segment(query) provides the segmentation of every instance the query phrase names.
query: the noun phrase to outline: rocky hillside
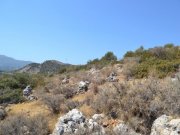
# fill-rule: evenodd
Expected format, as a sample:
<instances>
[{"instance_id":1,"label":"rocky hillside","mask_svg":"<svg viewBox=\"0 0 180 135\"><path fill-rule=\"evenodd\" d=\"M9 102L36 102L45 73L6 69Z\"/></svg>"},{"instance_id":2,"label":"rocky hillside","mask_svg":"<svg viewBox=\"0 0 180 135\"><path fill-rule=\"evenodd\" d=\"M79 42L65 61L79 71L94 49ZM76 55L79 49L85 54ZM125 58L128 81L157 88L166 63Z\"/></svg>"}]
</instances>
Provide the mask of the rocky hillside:
<instances>
[{"instance_id":1,"label":"rocky hillside","mask_svg":"<svg viewBox=\"0 0 180 135\"><path fill-rule=\"evenodd\" d=\"M27 65L24 67L18 70L17 71L17 72L22 73L28 73L32 74L41 73L56 73L65 67L67 67L71 65L67 64L54 60L49 60L42 63L43 64L35 63L34 63Z\"/></svg>"},{"instance_id":2,"label":"rocky hillside","mask_svg":"<svg viewBox=\"0 0 180 135\"><path fill-rule=\"evenodd\" d=\"M12 135L16 134L25 135L25 134L32 135L104 135L179 135L180 131L180 62L180 51L177 46L168 45L166 46L145 50L141 48L133 52L128 52L122 60L118 61L116 56L111 52L106 53L101 59L96 59L88 62L87 65L72 67L64 67L60 73L55 73L49 76L42 74L28 74L18 73L0 76L0 103L2 107L0 107L0 135ZM51 68L55 61L44 64L44 69ZM34 68L34 73L42 71ZM43 66L36 63L33 67ZM55 68L49 71L55 71Z\"/></svg>"},{"instance_id":3,"label":"rocky hillside","mask_svg":"<svg viewBox=\"0 0 180 135\"><path fill-rule=\"evenodd\" d=\"M0 71L10 71L18 69L23 67L28 64L32 63L33 62L27 61L15 60L15 59L2 55L0 55Z\"/></svg>"}]
</instances>

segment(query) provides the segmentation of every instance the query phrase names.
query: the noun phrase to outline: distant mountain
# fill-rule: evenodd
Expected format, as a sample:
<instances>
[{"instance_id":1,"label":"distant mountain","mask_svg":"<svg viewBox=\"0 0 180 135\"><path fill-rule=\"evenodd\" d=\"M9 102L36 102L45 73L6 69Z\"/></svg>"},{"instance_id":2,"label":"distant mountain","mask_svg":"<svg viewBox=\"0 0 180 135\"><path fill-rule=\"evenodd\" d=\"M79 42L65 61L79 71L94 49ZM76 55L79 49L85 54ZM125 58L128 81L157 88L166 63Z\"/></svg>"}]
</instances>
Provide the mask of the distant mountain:
<instances>
[{"instance_id":1,"label":"distant mountain","mask_svg":"<svg viewBox=\"0 0 180 135\"><path fill-rule=\"evenodd\" d=\"M13 58L2 55L0 55L0 71L11 71L24 67L24 66L29 64L33 62L27 61L17 60Z\"/></svg>"},{"instance_id":2,"label":"distant mountain","mask_svg":"<svg viewBox=\"0 0 180 135\"><path fill-rule=\"evenodd\" d=\"M29 73L33 74L40 73L53 73L57 72L61 69L65 67L70 66L70 64L66 64L55 60L48 60L46 61L41 64L37 63L33 63L29 64L22 68L18 70L17 71L17 72L22 73Z\"/></svg>"}]
</instances>

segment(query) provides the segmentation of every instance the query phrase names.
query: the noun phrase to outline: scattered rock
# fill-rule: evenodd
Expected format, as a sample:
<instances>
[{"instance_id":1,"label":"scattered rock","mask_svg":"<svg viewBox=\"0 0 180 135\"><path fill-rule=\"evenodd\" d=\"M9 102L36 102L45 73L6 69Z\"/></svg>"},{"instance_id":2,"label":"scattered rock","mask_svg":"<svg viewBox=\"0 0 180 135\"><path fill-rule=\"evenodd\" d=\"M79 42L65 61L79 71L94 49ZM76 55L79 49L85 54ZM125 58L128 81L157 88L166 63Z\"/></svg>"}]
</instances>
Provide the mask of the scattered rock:
<instances>
[{"instance_id":1,"label":"scattered rock","mask_svg":"<svg viewBox=\"0 0 180 135\"><path fill-rule=\"evenodd\" d=\"M32 101L39 99L38 98L32 94L32 89L30 85L28 85L23 91L23 95L27 100Z\"/></svg>"},{"instance_id":2,"label":"scattered rock","mask_svg":"<svg viewBox=\"0 0 180 135\"><path fill-rule=\"evenodd\" d=\"M89 76L91 74L92 75L97 74L99 71L95 68L91 68L89 71Z\"/></svg>"},{"instance_id":3,"label":"scattered rock","mask_svg":"<svg viewBox=\"0 0 180 135\"><path fill-rule=\"evenodd\" d=\"M141 135L137 133L127 125L123 123L122 123L118 125L112 130L117 134L124 135Z\"/></svg>"},{"instance_id":4,"label":"scattered rock","mask_svg":"<svg viewBox=\"0 0 180 135\"><path fill-rule=\"evenodd\" d=\"M89 119L89 120L84 117L86 116L82 116L84 115L76 109L73 109L73 110L69 112L64 116L59 118L59 119L58 123L57 123L53 133L52 135L57 135L70 134L74 134L79 132L79 130L87 130L87 129L91 131L93 131L98 127L102 128L97 132L104 132L103 128L102 127L98 125L99 124L92 119Z\"/></svg>"},{"instance_id":5,"label":"scattered rock","mask_svg":"<svg viewBox=\"0 0 180 135\"><path fill-rule=\"evenodd\" d=\"M93 120L97 122L98 122L104 118L105 117L104 114L94 114L92 117Z\"/></svg>"},{"instance_id":6,"label":"scattered rock","mask_svg":"<svg viewBox=\"0 0 180 135\"><path fill-rule=\"evenodd\" d=\"M173 119L172 117L164 115L162 115L162 116L155 120L152 127L151 131L151 135L180 135L180 119Z\"/></svg>"},{"instance_id":7,"label":"scattered rock","mask_svg":"<svg viewBox=\"0 0 180 135\"><path fill-rule=\"evenodd\" d=\"M65 77L62 81L61 83L64 84L68 84L69 83L69 79Z\"/></svg>"},{"instance_id":8,"label":"scattered rock","mask_svg":"<svg viewBox=\"0 0 180 135\"><path fill-rule=\"evenodd\" d=\"M32 95L31 95L26 98L30 101L34 101L38 99L36 96Z\"/></svg>"},{"instance_id":9,"label":"scattered rock","mask_svg":"<svg viewBox=\"0 0 180 135\"><path fill-rule=\"evenodd\" d=\"M78 93L86 92L88 89L88 85L89 87L90 82L86 81L83 81L79 82L79 86L78 84L79 88Z\"/></svg>"},{"instance_id":10,"label":"scattered rock","mask_svg":"<svg viewBox=\"0 0 180 135\"><path fill-rule=\"evenodd\" d=\"M28 85L23 91L23 96L27 97L31 95L32 93L32 89L30 85Z\"/></svg>"},{"instance_id":11,"label":"scattered rock","mask_svg":"<svg viewBox=\"0 0 180 135\"><path fill-rule=\"evenodd\" d=\"M118 82L120 80L116 78L117 76L118 75L114 72L112 72L106 79L106 81L111 82Z\"/></svg>"}]
</instances>

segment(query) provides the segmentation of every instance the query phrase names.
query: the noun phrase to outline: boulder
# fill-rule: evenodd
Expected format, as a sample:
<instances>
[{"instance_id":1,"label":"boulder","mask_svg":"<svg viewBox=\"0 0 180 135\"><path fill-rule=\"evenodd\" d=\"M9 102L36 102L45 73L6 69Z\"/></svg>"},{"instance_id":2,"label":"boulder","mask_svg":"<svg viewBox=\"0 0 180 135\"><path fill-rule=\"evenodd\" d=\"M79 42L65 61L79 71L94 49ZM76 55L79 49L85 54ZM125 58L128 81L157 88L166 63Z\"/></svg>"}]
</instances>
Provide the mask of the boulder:
<instances>
[{"instance_id":1,"label":"boulder","mask_svg":"<svg viewBox=\"0 0 180 135\"><path fill-rule=\"evenodd\" d=\"M86 81L81 81L81 83L80 81L78 86L79 88L78 93L85 92L88 90L88 85L89 87L90 82Z\"/></svg>"},{"instance_id":2,"label":"boulder","mask_svg":"<svg viewBox=\"0 0 180 135\"><path fill-rule=\"evenodd\" d=\"M104 132L102 127L100 126L99 126L97 122L96 122L92 119L86 119L84 115L79 111L77 109L73 109L73 110L69 112L64 116L59 118L59 120L55 127L55 128L52 135L56 135L71 134L75 134L79 132L80 130L84 131L88 129L90 131L94 131L98 126L98 128L101 127L100 132Z\"/></svg>"},{"instance_id":3,"label":"boulder","mask_svg":"<svg viewBox=\"0 0 180 135\"><path fill-rule=\"evenodd\" d=\"M28 85L23 91L23 96L27 97L32 94L32 89L30 85Z\"/></svg>"},{"instance_id":4,"label":"boulder","mask_svg":"<svg viewBox=\"0 0 180 135\"><path fill-rule=\"evenodd\" d=\"M151 131L151 135L180 135L180 119L173 119L172 117L164 115L162 115L162 116L155 120L152 127Z\"/></svg>"},{"instance_id":5,"label":"boulder","mask_svg":"<svg viewBox=\"0 0 180 135\"><path fill-rule=\"evenodd\" d=\"M115 134L120 135L141 135L137 133L127 125L123 123L121 123L117 125L113 130Z\"/></svg>"}]
</instances>

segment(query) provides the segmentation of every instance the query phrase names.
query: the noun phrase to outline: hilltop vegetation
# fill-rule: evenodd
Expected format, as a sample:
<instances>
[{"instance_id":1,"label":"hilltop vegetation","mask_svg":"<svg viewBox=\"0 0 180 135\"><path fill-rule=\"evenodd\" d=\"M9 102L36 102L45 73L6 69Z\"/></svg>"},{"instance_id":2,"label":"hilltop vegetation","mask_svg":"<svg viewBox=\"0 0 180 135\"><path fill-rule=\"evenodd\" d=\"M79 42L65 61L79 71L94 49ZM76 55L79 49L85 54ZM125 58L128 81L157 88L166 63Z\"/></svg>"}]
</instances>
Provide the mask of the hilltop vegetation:
<instances>
[{"instance_id":1,"label":"hilltop vegetation","mask_svg":"<svg viewBox=\"0 0 180 135\"><path fill-rule=\"evenodd\" d=\"M118 60L116 56L112 52L108 52L100 59L96 59L88 61L86 65L76 66L65 67L60 70L59 73L69 72L72 71L87 70L93 68L101 69L106 66L115 64L120 63L128 63L128 61L131 65L131 70L129 66L128 68L130 71L129 75L130 77L141 78L148 77L149 75L153 75L159 78L163 78L167 76L168 75L172 75L179 69L180 61L180 47L172 44L167 44L162 47L158 47L147 49L147 50L142 47L141 47L135 51L130 51L125 54L123 60Z\"/></svg>"},{"instance_id":2,"label":"hilltop vegetation","mask_svg":"<svg viewBox=\"0 0 180 135\"><path fill-rule=\"evenodd\" d=\"M178 70L180 63L180 48L179 46L175 46L172 44L167 44L163 46L165 47L157 47L146 50L142 47L141 47L135 51L134 52L130 51L125 54L124 58L136 58L137 61L138 59L138 64L132 69L132 73L131 75L137 78L149 77L147 76L151 74L157 75L160 78L164 78L165 76L170 75Z\"/></svg>"}]
</instances>

